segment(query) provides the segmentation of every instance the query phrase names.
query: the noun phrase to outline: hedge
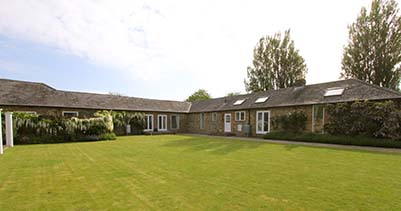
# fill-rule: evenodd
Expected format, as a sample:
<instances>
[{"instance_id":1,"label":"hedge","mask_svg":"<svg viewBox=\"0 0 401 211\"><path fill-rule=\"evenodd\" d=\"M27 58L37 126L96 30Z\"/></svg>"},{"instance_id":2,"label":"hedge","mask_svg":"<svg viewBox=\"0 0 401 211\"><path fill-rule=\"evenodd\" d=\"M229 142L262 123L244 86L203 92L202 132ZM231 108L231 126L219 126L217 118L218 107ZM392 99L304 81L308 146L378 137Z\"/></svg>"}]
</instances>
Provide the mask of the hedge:
<instances>
[{"instance_id":1,"label":"hedge","mask_svg":"<svg viewBox=\"0 0 401 211\"><path fill-rule=\"evenodd\" d=\"M367 146L375 147L396 148L401 148L401 140L384 139L359 136L339 136L326 134L306 133L294 133L279 131L281 132L273 132L269 133L264 136L265 139L282 140L294 141L305 142L320 143L337 144L344 145Z\"/></svg>"},{"instance_id":2,"label":"hedge","mask_svg":"<svg viewBox=\"0 0 401 211\"><path fill-rule=\"evenodd\" d=\"M401 110L397 104L392 101L379 102L361 101L350 103L340 103L331 105L327 105L326 109L329 117L329 121L325 126L325 131L330 134L334 135L355 136L362 136L380 138L401 139Z\"/></svg>"}]
</instances>

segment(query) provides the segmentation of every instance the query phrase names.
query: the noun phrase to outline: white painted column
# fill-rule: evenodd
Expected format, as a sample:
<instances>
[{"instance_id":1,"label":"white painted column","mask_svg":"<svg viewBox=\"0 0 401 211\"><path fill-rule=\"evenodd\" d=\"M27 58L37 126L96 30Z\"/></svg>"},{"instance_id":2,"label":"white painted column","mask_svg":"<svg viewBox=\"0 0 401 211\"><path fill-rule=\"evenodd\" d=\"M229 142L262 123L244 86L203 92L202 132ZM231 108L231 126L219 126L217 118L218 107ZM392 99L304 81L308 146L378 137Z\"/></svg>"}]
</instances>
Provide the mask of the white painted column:
<instances>
[{"instance_id":1,"label":"white painted column","mask_svg":"<svg viewBox=\"0 0 401 211\"><path fill-rule=\"evenodd\" d=\"M12 112L6 112L5 115L6 131L6 145L9 147L13 147L13 129L12 116Z\"/></svg>"},{"instance_id":2,"label":"white painted column","mask_svg":"<svg viewBox=\"0 0 401 211\"><path fill-rule=\"evenodd\" d=\"M2 119L1 112L2 114L2 109L0 109L0 154L3 154L3 145L2 130Z\"/></svg>"}]
</instances>

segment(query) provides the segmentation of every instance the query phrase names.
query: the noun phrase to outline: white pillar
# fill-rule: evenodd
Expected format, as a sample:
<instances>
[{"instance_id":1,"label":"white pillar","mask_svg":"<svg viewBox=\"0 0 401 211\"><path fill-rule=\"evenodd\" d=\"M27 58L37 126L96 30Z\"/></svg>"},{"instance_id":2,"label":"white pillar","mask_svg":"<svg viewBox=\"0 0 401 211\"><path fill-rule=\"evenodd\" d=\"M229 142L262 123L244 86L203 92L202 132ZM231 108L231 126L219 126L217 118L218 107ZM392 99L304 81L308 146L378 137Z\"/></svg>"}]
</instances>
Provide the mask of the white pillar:
<instances>
[{"instance_id":1,"label":"white pillar","mask_svg":"<svg viewBox=\"0 0 401 211\"><path fill-rule=\"evenodd\" d=\"M0 154L3 154L3 145L2 130L2 117L1 115L2 109L0 109Z\"/></svg>"},{"instance_id":2,"label":"white pillar","mask_svg":"<svg viewBox=\"0 0 401 211\"><path fill-rule=\"evenodd\" d=\"M12 116L12 112L6 112L5 115L6 131L6 145L9 147L13 147L13 129Z\"/></svg>"}]
</instances>

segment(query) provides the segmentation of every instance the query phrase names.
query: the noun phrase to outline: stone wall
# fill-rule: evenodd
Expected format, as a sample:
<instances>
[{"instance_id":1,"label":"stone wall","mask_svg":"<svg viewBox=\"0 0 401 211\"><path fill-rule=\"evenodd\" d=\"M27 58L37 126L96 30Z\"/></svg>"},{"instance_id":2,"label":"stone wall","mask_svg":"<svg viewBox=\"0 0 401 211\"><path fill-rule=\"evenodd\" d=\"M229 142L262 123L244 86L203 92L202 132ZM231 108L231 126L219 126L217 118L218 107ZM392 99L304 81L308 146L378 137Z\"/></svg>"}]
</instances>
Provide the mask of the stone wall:
<instances>
[{"instance_id":1,"label":"stone wall","mask_svg":"<svg viewBox=\"0 0 401 211\"><path fill-rule=\"evenodd\" d=\"M290 112L299 111L303 111L307 116L307 120L305 132L312 132L312 106L294 106L292 107L280 107L276 108L256 109L243 110L229 111L223 111L217 112L217 117L216 121L212 121L212 116L214 112L204 112L204 129L200 128L200 113L194 113L188 114L188 125L187 132L192 133L208 134L217 135L228 135L243 136L247 136L244 130L246 125L251 125L251 131L250 136L261 136L256 133L256 115L257 111L270 111L270 131L278 130L274 123L274 119L281 115L287 114ZM224 114L231 114L231 132L224 132ZM245 111L245 121L235 121L235 111Z\"/></svg>"},{"instance_id":2,"label":"stone wall","mask_svg":"<svg viewBox=\"0 0 401 211\"><path fill-rule=\"evenodd\" d=\"M150 114L153 115L153 123L154 121L153 127L154 131L156 131L158 127L158 115L166 115L167 117L167 131L172 132L182 133L188 131L186 130L187 126L187 114L178 113L160 112L143 112L148 115ZM173 129L172 126L172 120L171 116L174 115L178 115L179 117L179 124L177 129Z\"/></svg>"},{"instance_id":3,"label":"stone wall","mask_svg":"<svg viewBox=\"0 0 401 211\"><path fill-rule=\"evenodd\" d=\"M245 126L249 124L251 127L251 131L250 136L262 136L257 134L256 133L256 111L270 111L270 131L278 130L274 123L274 119L278 116L286 114L296 111L303 111L307 116L306 132L312 132L312 111L313 106L300 106L284 107L260 109L239 110L231 111L207 112L203 113L204 121L204 127L200 129L200 113L192 113L188 114L164 112L143 112L146 114L152 114L154 122L153 129L158 128L158 115L167 115L167 128L168 132L187 133L207 134L216 135L224 135L247 136L249 135L245 133ZM1 106L5 112L8 111L18 112L25 111L33 111L40 115L51 116L57 116L61 117L63 111L75 111L79 112L79 118L83 118L92 117L97 110L93 109L77 109L65 108L43 107L15 106ZM224 132L224 114L231 114L231 132ZM179 115L179 129L173 129L171 126L171 115ZM245 121L235 121L235 111L245 111ZM216 120L212 120L213 113L217 114ZM322 124L316 125L318 127L322 127Z\"/></svg>"},{"instance_id":4,"label":"stone wall","mask_svg":"<svg viewBox=\"0 0 401 211\"><path fill-rule=\"evenodd\" d=\"M48 116L52 116L61 117L63 111L74 111L78 112L79 118L85 118L92 117L94 113L99 110L91 109L84 109L66 108L48 107L44 107L24 106L0 106L1 109L2 107L4 111L21 112L35 112L39 115Z\"/></svg>"}]
</instances>

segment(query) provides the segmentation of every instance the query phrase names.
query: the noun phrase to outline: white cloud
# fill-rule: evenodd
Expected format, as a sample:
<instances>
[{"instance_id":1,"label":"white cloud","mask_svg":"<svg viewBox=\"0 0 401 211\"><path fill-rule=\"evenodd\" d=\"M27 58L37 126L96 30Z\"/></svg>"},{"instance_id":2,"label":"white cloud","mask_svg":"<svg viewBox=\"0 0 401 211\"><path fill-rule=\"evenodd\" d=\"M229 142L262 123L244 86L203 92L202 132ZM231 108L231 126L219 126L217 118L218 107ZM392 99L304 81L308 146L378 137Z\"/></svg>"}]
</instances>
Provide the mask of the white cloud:
<instances>
[{"instance_id":1,"label":"white cloud","mask_svg":"<svg viewBox=\"0 0 401 211\"><path fill-rule=\"evenodd\" d=\"M338 79L339 75L342 49L347 39L347 25L354 21L362 6L369 5L370 0L342 1L297 0L271 1L262 0L236 1L213 1L209 0L197 1L173 0L169 1L137 0L117 1L99 0L53 0L16 0L12 1L0 0L0 33L11 36L56 47L63 51L85 58L96 64L110 66L121 71L127 76L158 83L166 83L162 78L178 78L172 83L180 83L180 79L193 81L186 92L190 93L196 88L206 88L216 97L231 91L244 91L243 80L246 74L246 66L251 63L253 47L261 36L268 35L290 28L297 47L306 60L309 70L306 81L313 83ZM188 78L180 78L184 73Z\"/></svg>"}]
</instances>

